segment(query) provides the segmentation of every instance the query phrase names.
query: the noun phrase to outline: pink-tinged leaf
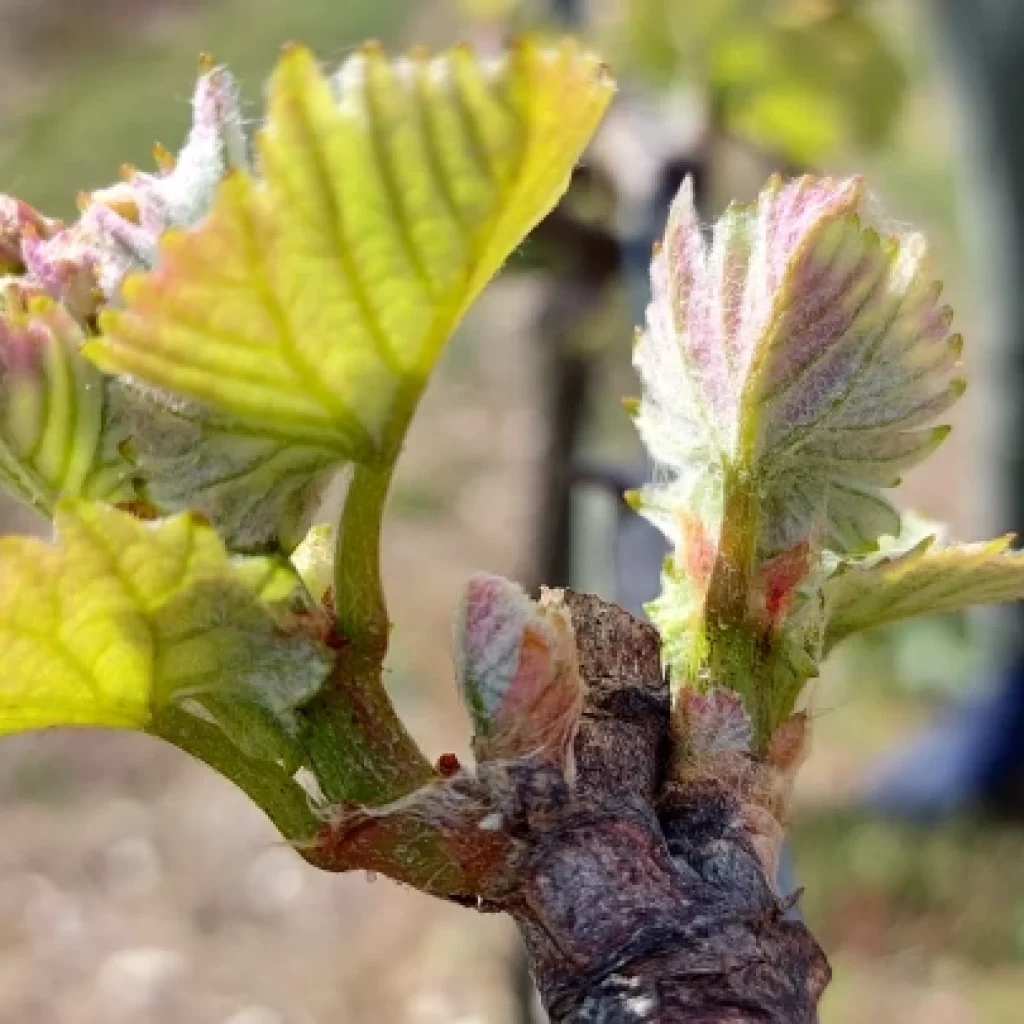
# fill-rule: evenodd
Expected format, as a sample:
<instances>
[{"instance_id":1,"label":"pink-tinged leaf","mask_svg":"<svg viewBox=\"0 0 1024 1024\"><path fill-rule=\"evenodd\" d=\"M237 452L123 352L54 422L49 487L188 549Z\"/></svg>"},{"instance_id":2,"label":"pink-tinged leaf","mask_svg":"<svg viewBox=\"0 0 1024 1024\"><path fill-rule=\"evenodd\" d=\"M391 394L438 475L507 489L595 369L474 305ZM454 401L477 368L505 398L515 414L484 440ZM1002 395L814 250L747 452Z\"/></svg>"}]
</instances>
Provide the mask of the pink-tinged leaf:
<instances>
[{"instance_id":1,"label":"pink-tinged leaf","mask_svg":"<svg viewBox=\"0 0 1024 1024\"><path fill-rule=\"evenodd\" d=\"M48 238L61 227L61 222L47 218L26 203L13 197L0 193L0 274L18 274L24 271L24 260L22 246L26 237Z\"/></svg>"},{"instance_id":2,"label":"pink-tinged leaf","mask_svg":"<svg viewBox=\"0 0 1024 1024\"><path fill-rule=\"evenodd\" d=\"M948 429L931 423L964 392L959 370L960 339L950 334L951 312L939 302L940 287L927 274L923 241L916 235L884 237L860 221L865 191L861 181L806 177L785 183L772 178L753 205L730 205L706 239L697 220L690 184L684 185L668 219L664 242L654 251L651 303L633 358L644 388L634 419L659 470L634 503L674 543L661 597L648 608L663 636L676 683L698 685L702 670L716 680L741 682L750 699L778 667L772 645L800 652L800 672L806 671L818 622L790 643L783 636L797 590L817 569L822 549L845 553L872 550L881 535L898 531L900 519L883 492L940 444ZM766 694L771 713L751 705L761 746L792 706L789 682L784 703Z\"/></svg>"},{"instance_id":3,"label":"pink-tinged leaf","mask_svg":"<svg viewBox=\"0 0 1024 1024\"><path fill-rule=\"evenodd\" d=\"M205 216L213 202L217 187L229 171L249 169L249 146L245 134L242 110L234 79L224 67L213 67L199 75L192 101L192 124L186 143L176 158L161 158L159 149L156 154L163 167L160 175L133 174L129 182L140 196L143 223L147 207L157 214L162 210L166 226L189 227L197 223Z\"/></svg>"},{"instance_id":4,"label":"pink-tinged leaf","mask_svg":"<svg viewBox=\"0 0 1024 1024\"><path fill-rule=\"evenodd\" d=\"M5 261L7 227L12 221L21 226L17 236L19 261L27 277L80 318L93 315L102 305L119 299L121 286L128 273L151 268L157 260L157 241L171 227L191 227L208 213L217 187L229 170L249 166L242 117L232 78L224 68L213 68L200 74L193 99L193 124L187 142L177 158L164 159L164 171L150 175L126 166L124 181L79 197L84 211L78 221L67 227L36 215L21 203L16 209L0 196L0 267Z\"/></svg>"},{"instance_id":5,"label":"pink-tinged leaf","mask_svg":"<svg viewBox=\"0 0 1024 1024\"><path fill-rule=\"evenodd\" d=\"M530 600L519 586L498 576L480 574L471 579L455 620L454 641L456 677L475 730L474 750L481 760L533 757L555 760L567 766L582 706L583 685L578 672L574 635L569 617L557 592L546 592L540 603Z\"/></svg>"},{"instance_id":6,"label":"pink-tinged leaf","mask_svg":"<svg viewBox=\"0 0 1024 1024\"><path fill-rule=\"evenodd\" d=\"M699 761L711 755L731 753L750 753L753 733L750 719L739 694L719 687L703 693L687 687L679 691L675 712L681 722L687 756Z\"/></svg>"},{"instance_id":7,"label":"pink-tinged leaf","mask_svg":"<svg viewBox=\"0 0 1024 1024\"><path fill-rule=\"evenodd\" d=\"M125 166L122 181L79 197L81 217L69 226L43 218L24 205L0 196L0 270L8 247L15 246L17 278L9 284L23 297L48 294L81 321L94 317L104 306L121 304L125 277L156 265L158 240L170 229L192 228L208 213L219 185L230 171L250 168L240 105L230 73L202 63L192 102L192 124L187 141L176 157L159 145L153 150L160 171L150 174ZM217 416L199 403L182 401L164 390L140 386L125 378L107 378L103 389L118 421L130 434L135 476L145 483L144 497L163 510L195 509L210 518L233 547L249 549L267 545L271 534L298 540L324 485L325 468L337 460L334 452L285 442L278 436L256 437L238 427L231 417Z\"/></svg>"},{"instance_id":8,"label":"pink-tinged leaf","mask_svg":"<svg viewBox=\"0 0 1024 1024\"><path fill-rule=\"evenodd\" d=\"M653 298L634 359L645 389L637 416L638 428L656 460L667 469L674 502L682 501L715 533L728 512L721 504L726 469L746 472L768 514L759 517L759 550L767 557L807 539L817 516L829 525L827 541L839 550L873 544L880 518L871 509L887 504L877 489L897 483L899 473L923 459L946 434L927 425L961 395L964 383L957 373L961 343L949 334L950 310L939 303L939 287L925 272L923 243L919 236L883 238L859 221L864 189L856 178L843 182L808 177L784 184L776 178L762 191L756 206L731 206L715 226L709 247L700 235L689 185L680 192L652 266ZM720 483L718 496L705 493L708 475ZM661 487L648 498L658 508Z\"/></svg>"},{"instance_id":9,"label":"pink-tinged leaf","mask_svg":"<svg viewBox=\"0 0 1024 1024\"><path fill-rule=\"evenodd\" d=\"M99 307L102 296L99 289L100 273L100 257L79 226L65 228L46 238L30 232L22 237L21 250L25 272L24 283L57 300L76 317L83 318L93 315Z\"/></svg>"}]
</instances>

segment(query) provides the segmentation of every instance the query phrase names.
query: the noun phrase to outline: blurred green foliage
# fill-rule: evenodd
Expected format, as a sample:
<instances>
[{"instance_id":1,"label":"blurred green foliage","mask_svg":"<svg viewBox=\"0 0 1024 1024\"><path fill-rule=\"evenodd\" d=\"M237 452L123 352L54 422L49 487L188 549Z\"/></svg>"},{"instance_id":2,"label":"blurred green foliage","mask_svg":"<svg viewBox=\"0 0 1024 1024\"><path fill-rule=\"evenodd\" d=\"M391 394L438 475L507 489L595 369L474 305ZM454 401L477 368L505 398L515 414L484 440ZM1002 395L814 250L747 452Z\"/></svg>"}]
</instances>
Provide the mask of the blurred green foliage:
<instances>
[{"instance_id":1,"label":"blurred green foliage","mask_svg":"<svg viewBox=\"0 0 1024 1024\"><path fill-rule=\"evenodd\" d=\"M846 674L868 686L874 684L892 694L937 700L960 697L968 690L972 679L985 667L985 651L977 617L968 612L956 612L891 625L851 639L840 661Z\"/></svg>"},{"instance_id":2,"label":"blurred green foliage","mask_svg":"<svg viewBox=\"0 0 1024 1024\"><path fill-rule=\"evenodd\" d=\"M926 961L940 955L963 957L980 965L1019 964L1024 950L1024 838L1019 827L987 825L968 819L957 819L938 827L926 828L888 821L867 821L846 810L797 815L792 830L798 877L805 888L801 905L811 926L826 947L837 952L856 942L867 921L873 921L870 951L881 958L914 948Z\"/></svg>"},{"instance_id":3,"label":"blurred green foliage","mask_svg":"<svg viewBox=\"0 0 1024 1024\"><path fill-rule=\"evenodd\" d=\"M799 164L815 164L842 144L876 145L890 133L908 84L900 57L860 0L712 0L702 3L683 3L678 0L626 0L623 25L611 27L610 55L622 72L631 72L661 86L687 80L706 89L716 127L742 136Z\"/></svg>"}]
</instances>

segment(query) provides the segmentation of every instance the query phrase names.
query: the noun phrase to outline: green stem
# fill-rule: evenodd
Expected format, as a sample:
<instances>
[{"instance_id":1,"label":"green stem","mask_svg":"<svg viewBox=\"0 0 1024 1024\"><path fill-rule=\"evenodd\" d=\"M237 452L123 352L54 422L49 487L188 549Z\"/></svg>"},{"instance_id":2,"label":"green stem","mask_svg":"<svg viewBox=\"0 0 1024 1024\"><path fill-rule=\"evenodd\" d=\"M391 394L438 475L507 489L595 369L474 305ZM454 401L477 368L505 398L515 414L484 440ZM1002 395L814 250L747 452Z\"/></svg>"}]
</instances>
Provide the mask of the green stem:
<instances>
[{"instance_id":1,"label":"green stem","mask_svg":"<svg viewBox=\"0 0 1024 1024\"><path fill-rule=\"evenodd\" d=\"M335 583L334 594L336 616L340 634L351 647L366 655L379 655L381 662L387 650L389 623L380 570L381 533L385 506L396 461L357 465L350 482L337 533L334 572Z\"/></svg>"},{"instance_id":2,"label":"green stem","mask_svg":"<svg viewBox=\"0 0 1024 1024\"><path fill-rule=\"evenodd\" d=\"M286 839L300 844L314 839L320 823L311 809L309 797L284 769L272 762L248 757L229 741L219 728L169 703L161 708L150 727L154 734L210 766L239 787L263 810Z\"/></svg>"},{"instance_id":3,"label":"green stem","mask_svg":"<svg viewBox=\"0 0 1024 1024\"><path fill-rule=\"evenodd\" d=\"M386 501L403 442L426 382L424 378L409 376L401 384L381 445L381 456L376 462L356 464L345 498L337 533L334 570L334 599L339 632L355 649L368 654L378 651L381 662L386 653L389 623L380 570L381 535Z\"/></svg>"},{"instance_id":4,"label":"green stem","mask_svg":"<svg viewBox=\"0 0 1024 1024\"><path fill-rule=\"evenodd\" d=\"M760 691L763 673L759 672L761 655L757 628L750 618L749 605L756 555L759 509L756 476L730 465L727 469L723 497L725 513L718 553L708 590L706 618L710 675L715 682L740 694L753 724L756 750L764 749L771 732L771 694Z\"/></svg>"},{"instance_id":5,"label":"green stem","mask_svg":"<svg viewBox=\"0 0 1024 1024\"><path fill-rule=\"evenodd\" d=\"M390 626L380 571L381 532L388 493L403 439L423 388L424 380L408 377L399 396L382 445L383 455L380 461L355 465L337 531L334 572L334 598L338 632L342 644L333 673L319 696L301 713L307 725L305 741L311 764L328 801L382 804L404 795L434 779L434 771L396 713L383 684L383 663L387 652Z\"/></svg>"}]
</instances>

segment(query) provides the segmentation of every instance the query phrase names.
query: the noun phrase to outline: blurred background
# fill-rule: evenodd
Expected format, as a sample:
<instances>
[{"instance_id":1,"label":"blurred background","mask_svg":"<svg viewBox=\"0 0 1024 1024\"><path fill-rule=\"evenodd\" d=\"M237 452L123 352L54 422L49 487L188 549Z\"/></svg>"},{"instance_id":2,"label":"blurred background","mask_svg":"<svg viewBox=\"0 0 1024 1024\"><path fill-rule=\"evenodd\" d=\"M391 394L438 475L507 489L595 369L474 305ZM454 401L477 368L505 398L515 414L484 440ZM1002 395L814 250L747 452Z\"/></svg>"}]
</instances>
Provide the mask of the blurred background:
<instances>
[{"instance_id":1,"label":"blurred background","mask_svg":"<svg viewBox=\"0 0 1024 1024\"><path fill-rule=\"evenodd\" d=\"M186 128L197 54L207 50L238 74L254 121L261 115L261 81L284 40L303 40L332 64L365 38L440 46L463 37L491 49L511 32L568 25L600 46L622 81L618 102L560 209L515 255L454 340L419 415L393 492L385 552L395 630L389 683L396 703L429 753L466 752L466 729L449 682L449 614L468 574L487 569L534 583L574 583L635 604L656 587L657 545L622 516L613 493L644 474L643 457L618 399L637 390L629 365L631 328L643 311L647 257L668 197L689 172L708 220L732 197L749 198L769 171L864 172L889 227L910 223L926 232L961 331L973 386L956 414L956 430L930 464L906 479L901 502L943 522L962 540L1023 524L1014 374L1023 359L1018 211L1024 125L1015 126L1018 81L1024 82L1024 12L1014 0L885 0L288 0L0 0L0 187L53 215L72 216L76 192L113 182L123 161L149 168L154 140L176 148ZM320 876L280 843L264 817L227 783L153 738L96 732L15 737L0 744L0 1023L10 1024L300 1024L527 1024L531 1010L511 927L371 878ZM808 696L816 724L813 756L801 776L792 841L805 915L831 957L836 976L822 1006L823 1024L1010 1024L1024 1019L1024 832L1015 822L1022 802L971 791L950 813L879 812L868 782L913 733L991 682L1016 630L974 616L928 621L884 632L843 651ZM42 530L29 514L4 504L4 530Z\"/></svg>"}]
</instances>

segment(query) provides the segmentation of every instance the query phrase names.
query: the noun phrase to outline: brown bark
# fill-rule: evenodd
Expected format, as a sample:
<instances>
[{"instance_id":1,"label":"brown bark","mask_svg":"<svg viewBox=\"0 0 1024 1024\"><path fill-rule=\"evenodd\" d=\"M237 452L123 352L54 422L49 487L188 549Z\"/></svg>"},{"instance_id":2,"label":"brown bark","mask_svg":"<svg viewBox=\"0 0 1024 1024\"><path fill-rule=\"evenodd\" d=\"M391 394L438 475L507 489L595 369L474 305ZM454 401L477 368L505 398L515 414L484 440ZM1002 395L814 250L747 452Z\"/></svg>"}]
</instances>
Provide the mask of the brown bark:
<instances>
[{"instance_id":1,"label":"brown bark","mask_svg":"<svg viewBox=\"0 0 1024 1024\"><path fill-rule=\"evenodd\" d=\"M533 758L481 762L475 773L461 770L383 808L341 808L324 830L312 860L335 871L368 866L432 893L486 910L509 912L517 922L543 1002L555 1024L654 1022L661 1024L811 1024L830 973L826 958L804 925L785 916L793 900L775 892L769 879L781 835L786 774L803 729L781 736L780 750L761 764L744 754L689 761L669 779L672 751L669 690L660 665L658 634L619 608L593 597L566 591L561 598L571 613L586 698L575 745L575 776L568 779L562 765Z\"/></svg>"},{"instance_id":2,"label":"brown bark","mask_svg":"<svg viewBox=\"0 0 1024 1024\"><path fill-rule=\"evenodd\" d=\"M659 664L657 634L621 610L591 597L568 593L588 698L576 746L578 779L573 789L556 775L522 772L517 786L522 815L515 874L517 891L507 906L520 927L543 1000L554 1022L693 1022L769 1022L795 1024L814 1021L817 1003L830 975L826 959L805 926L784 917L791 902L777 895L768 881L743 809L732 791L713 780L661 785L668 743L669 695Z\"/></svg>"}]
</instances>

